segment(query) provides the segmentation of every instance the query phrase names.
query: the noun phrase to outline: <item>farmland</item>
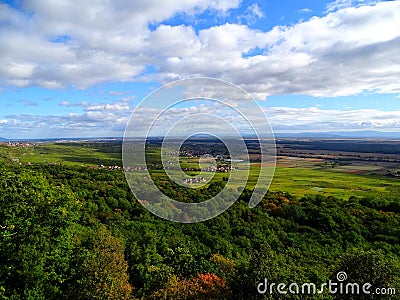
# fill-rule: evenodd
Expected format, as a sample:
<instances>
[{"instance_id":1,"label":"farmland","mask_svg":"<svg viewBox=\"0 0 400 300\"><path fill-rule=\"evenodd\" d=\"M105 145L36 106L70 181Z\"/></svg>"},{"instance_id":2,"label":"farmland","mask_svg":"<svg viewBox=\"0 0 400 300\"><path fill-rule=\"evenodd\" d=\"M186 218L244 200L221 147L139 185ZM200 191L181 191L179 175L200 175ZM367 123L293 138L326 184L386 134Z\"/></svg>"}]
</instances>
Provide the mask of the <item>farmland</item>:
<instances>
[{"instance_id":1,"label":"farmland","mask_svg":"<svg viewBox=\"0 0 400 300\"><path fill-rule=\"evenodd\" d=\"M301 141L296 144L291 140L284 140L277 143L277 158L274 176L269 191L284 191L300 196L310 194L347 198L351 196L389 196L400 191L400 149L399 143L395 141L389 142L384 147L374 141L366 144L366 149L375 153L364 152L365 141L345 141L345 146L339 146L337 141L324 142L318 141ZM122 166L121 155L121 144L116 142L102 143L89 142L83 143L78 143L38 144L32 144L28 146L0 146L0 157L5 163L26 165L33 164L62 164L68 166L88 167L109 166ZM160 161L160 147L154 146L147 151L148 166L153 177L166 180L167 176ZM196 176L200 173L199 157L195 155L187 155L187 149L186 154L180 157L180 166L188 176ZM254 186L259 175L260 164L252 161L248 179L248 187ZM247 172L241 166L242 162L235 162L235 176L247 176ZM230 173L215 172L211 182L218 182L229 176ZM210 153L226 155L226 148L214 144ZM191 149L189 142L185 148ZM321 150L321 146L325 146L326 150ZM338 147L347 151L338 151ZM399 148L399 154L395 150ZM225 165L224 160L221 161Z\"/></svg>"}]
</instances>

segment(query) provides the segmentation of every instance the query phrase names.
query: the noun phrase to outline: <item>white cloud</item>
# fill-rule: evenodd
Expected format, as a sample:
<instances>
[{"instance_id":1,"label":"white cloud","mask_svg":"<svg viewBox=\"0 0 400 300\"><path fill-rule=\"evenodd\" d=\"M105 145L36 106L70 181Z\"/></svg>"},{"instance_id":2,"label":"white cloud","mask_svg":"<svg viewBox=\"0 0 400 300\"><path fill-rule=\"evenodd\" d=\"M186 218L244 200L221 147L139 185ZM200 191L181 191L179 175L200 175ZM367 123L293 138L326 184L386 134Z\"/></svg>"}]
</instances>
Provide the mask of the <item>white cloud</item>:
<instances>
[{"instance_id":1,"label":"white cloud","mask_svg":"<svg viewBox=\"0 0 400 300\"><path fill-rule=\"evenodd\" d=\"M264 17L264 14L262 10L258 5L257 3L253 3L250 7L249 9L253 14L255 16L258 18L260 18Z\"/></svg>"},{"instance_id":2,"label":"white cloud","mask_svg":"<svg viewBox=\"0 0 400 300\"><path fill-rule=\"evenodd\" d=\"M40 105L36 102L29 100L20 100L19 102L23 104L25 106L29 106L34 107L32 106L36 106Z\"/></svg>"},{"instance_id":3,"label":"white cloud","mask_svg":"<svg viewBox=\"0 0 400 300\"><path fill-rule=\"evenodd\" d=\"M60 106L69 107L82 107L84 111L89 112L97 111L101 113L104 112L123 111L127 111L131 109L131 107L129 104L130 101L125 100L127 99L122 99L121 102L109 103L90 103L86 101L80 102L79 103L67 101L63 101L59 103Z\"/></svg>"},{"instance_id":4,"label":"white cloud","mask_svg":"<svg viewBox=\"0 0 400 300\"><path fill-rule=\"evenodd\" d=\"M62 101L58 104L61 106L70 107L75 107L73 106L80 107L86 107L90 105L90 103L86 101L80 102L76 103L78 102Z\"/></svg>"},{"instance_id":5,"label":"white cloud","mask_svg":"<svg viewBox=\"0 0 400 300\"><path fill-rule=\"evenodd\" d=\"M331 12L342 9L357 6L368 5L372 5L382 1L378 0L335 0L335 1L328 3L326 7L326 12Z\"/></svg>"},{"instance_id":6,"label":"white cloud","mask_svg":"<svg viewBox=\"0 0 400 300\"><path fill-rule=\"evenodd\" d=\"M400 1L381 2L371 6L369 1L337 1L328 7L329 14L323 17L315 17L291 26L279 26L265 32L252 29L245 25L227 23L197 31L190 26L156 25L160 22L180 13L195 15L208 9L224 13L239 6L240 1L214 0L167 1L143 0L130 2L98 0L87 2L52 0L28 0L23 3L25 15L1 3L0 21L8 26L0 26L0 85L30 86L37 85L49 88L60 88L71 84L78 89L105 82L155 79L164 82L180 78L195 76L210 76L232 81L249 91L259 99L272 94L305 94L317 96L335 96L356 94L367 91L382 93L400 93L400 59L397 53L400 46ZM258 19L263 14L256 3L248 8ZM141 76L148 66L153 66L158 72ZM156 26L153 31L148 28L150 23Z\"/></svg>"},{"instance_id":7,"label":"white cloud","mask_svg":"<svg viewBox=\"0 0 400 300\"><path fill-rule=\"evenodd\" d=\"M274 128L279 131L323 131L352 130L394 130L398 131L400 128L400 111L384 111L376 109L342 110L324 110L313 107L304 108L273 107L264 110Z\"/></svg>"},{"instance_id":8,"label":"white cloud","mask_svg":"<svg viewBox=\"0 0 400 300\"><path fill-rule=\"evenodd\" d=\"M263 18L264 17L264 13L257 3L254 3L248 7L247 8L244 13L240 16L238 18L240 22L245 24L250 25L254 23L259 19Z\"/></svg>"},{"instance_id":9,"label":"white cloud","mask_svg":"<svg viewBox=\"0 0 400 300\"><path fill-rule=\"evenodd\" d=\"M155 23L169 18L178 13L194 14L209 9L224 12L239 5L240 1L214 0L203 1L199 0L177 0L169 1L141 0L131 2L99 0L87 2L54 0L27 0L23 2L24 13L15 10L4 4L0 4L0 20L4 25L0 26L0 84L22 86L37 85L49 88L59 88L71 84L78 88L84 88L94 84L110 81L128 81L144 71L149 62L146 52L155 46L148 43L148 35L152 33L148 28L149 23ZM179 43L165 39L165 46L156 51L157 55L171 55L161 53L167 49L179 49Z\"/></svg>"},{"instance_id":10,"label":"white cloud","mask_svg":"<svg viewBox=\"0 0 400 300\"><path fill-rule=\"evenodd\" d=\"M2 135L12 138L18 137L23 138L71 137L98 136L120 136L125 128L131 112L131 108L128 102L124 101L106 104L85 102L75 103L68 101L62 101L58 105L68 107L82 107L82 113L72 113L60 116L52 115L42 116L21 114L5 116L5 119L1 120L0 125L3 124L0 128Z\"/></svg>"},{"instance_id":11,"label":"white cloud","mask_svg":"<svg viewBox=\"0 0 400 300\"><path fill-rule=\"evenodd\" d=\"M62 103L61 101L59 105L62 106L69 107L67 106L72 106L71 102L67 101L62 101Z\"/></svg>"},{"instance_id":12,"label":"white cloud","mask_svg":"<svg viewBox=\"0 0 400 300\"><path fill-rule=\"evenodd\" d=\"M300 10L299 11L299 12L304 13L309 13L313 11L309 8L304 8Z\"/></svg>"},{"instance_id":13,"label":"white cloud","mask_svg":"<svg viewBox=\"0 0 400 300\"><path fill-rule=\"evenodd\" d=\"M400 1L378 3L374 6L361 6L357 8L347 8L331 13L324 17L314 17L307 21L301 22L293 26L277 27L267 32L252 30L243 25L228 24L203 30L197 35L202 47L186 57L175 58L171 57L157 62L161 75L168 80L195 75L213 76L231 81L258 95L281 94L305 94L324 97L358 94L367 91L373 91L379 93L400 93L400 60L397 54L400 44ZM264 51L261 55L244 55L257 47Z\"/></svg>"},{"instance_id":14,"label":"white cloud","mask_svg":"<svg viewBox=\"0 0 400 300\"><path fill-rule=\"evenodd\" d=\"M130 105L127 103L125 102L121 102L123 103L104 104L98 104L92 105L85 107L85 111L89 111L87 112L94 111L126 111L130 110Z\"/></svg>"},{"instance_id":15,"label":"white cloud","mask_svg":"<svg viewBox=\"0 0 400 300\"><path fill-rule=\"evenodd\" d=\"M398 131L400 127L400 110L392 111L384 111L376 109L343 110L325 110L314 107L304 108L273 107L264 109L275 132L303 132L369 130L384 131ZM21 138L32 137L56 137L105 136L122 136L124 130L129 117L128 111L101 107L97 110L90 110L80 114L70 114L62 116L54 116L10 115L0 121L0 129L3 136L16 138L15 132L18 132ZM208 114L223 117L233 126L237 128L245 128L249 126L239 120L233 111L228 111L222 107L200 106L192 106L183 108L174 108L166 112L161 118L160 125L165 131L178 121L196 114ZM140 119L136 120L138 124L144 123L148 124L160 111L156 109L145 109L140 112ZM210 129L220 126L216 119L210 116L209 126L203 123L199 123L192 119L192 125ZM265 124L252 124L261 128L265 128ZM226 129L219 128L221 132ZM144 129L134 128L139 131ZM250 110L245 113L251 114Z\"/></svg>"}]
</instances>

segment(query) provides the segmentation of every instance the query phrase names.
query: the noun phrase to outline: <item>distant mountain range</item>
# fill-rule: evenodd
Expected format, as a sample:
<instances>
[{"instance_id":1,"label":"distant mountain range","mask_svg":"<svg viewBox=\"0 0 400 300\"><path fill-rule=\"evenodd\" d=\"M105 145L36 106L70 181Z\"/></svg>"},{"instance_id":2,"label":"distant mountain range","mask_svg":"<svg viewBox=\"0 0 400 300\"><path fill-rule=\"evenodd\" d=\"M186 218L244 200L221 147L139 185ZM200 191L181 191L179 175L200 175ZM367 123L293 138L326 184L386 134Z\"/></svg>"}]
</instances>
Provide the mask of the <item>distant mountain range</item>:
<instances>
[{"instance_id":1,"label":"distant mountain range","mask_svg":"<svg viewBox=\"0 0 400 300\"><path fill-rule=\"evenodd\" d=\"M384 132L368 130L363 131L341 131L319 132L294 132L290 133L275 132L274 134L276 138L294 138L335 139L357 138L361 139L366 138L396 139L400 139L400 132ZM8 139L0 137L0 142L14 141L41 142L57 142L80 141L114 142L119 141L117 142L122 142L122 137L110 137L66 138L33 139ZM195 138L202 138L209 137L208 135L196 135ZM253 138L256 136L248 135L243 135L244 138Z\"/></svg>"},{"instance_id":2,"label":"distant mountain range","mask_svg":"<svg viewBox=\"0 0 400 300\"><path fill-rule=\"evenodd\" d=\"M275 133L275 138L333 138L331 139L340 138L383 138L400 139L400 132L384 132L368 130L363 131L343 131L321 132L311 132L289 133L278 133L280 132Z\"/></svg>"}]
</instances>

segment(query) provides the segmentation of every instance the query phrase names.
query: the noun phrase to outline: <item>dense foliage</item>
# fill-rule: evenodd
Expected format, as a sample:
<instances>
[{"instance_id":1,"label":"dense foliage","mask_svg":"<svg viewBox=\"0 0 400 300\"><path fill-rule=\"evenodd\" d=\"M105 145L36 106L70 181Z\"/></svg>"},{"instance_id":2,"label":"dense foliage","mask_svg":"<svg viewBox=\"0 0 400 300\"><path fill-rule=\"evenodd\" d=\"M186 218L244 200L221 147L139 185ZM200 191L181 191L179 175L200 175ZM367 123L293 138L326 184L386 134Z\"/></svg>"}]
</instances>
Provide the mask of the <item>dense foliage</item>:
<instances>
[{"instance_id":1,"label":"dense foliage","mask_svg":"<svg viewBox=\"0 0 400 300\"><path fill-rule=\"evenodd\" d=\"M122 172L58 165L35 164L31 166L0 165L0 299L258 299L321 299L322 295L259 295L256 286L266 278L271 282L312 282L319 284L335 279L338 271L345 271L351 281L369 282L378 287L396 287L399 294L400 272L400 198L394 194L392 199L364 198L337 199L332 197L308 196L298 198L286 193L269 193L256 208L250 209L247 204L252 191L245 190L240 199L225 213L209 221L195 224L178 224L159 219L148 212L133 198ZM183 198L197 197L204 198L214 194L218 185L214 184L200 193L164 185L165 192ZM333 299L332 295L324 294L322 299Z\"/></svg>"}]
</instances>

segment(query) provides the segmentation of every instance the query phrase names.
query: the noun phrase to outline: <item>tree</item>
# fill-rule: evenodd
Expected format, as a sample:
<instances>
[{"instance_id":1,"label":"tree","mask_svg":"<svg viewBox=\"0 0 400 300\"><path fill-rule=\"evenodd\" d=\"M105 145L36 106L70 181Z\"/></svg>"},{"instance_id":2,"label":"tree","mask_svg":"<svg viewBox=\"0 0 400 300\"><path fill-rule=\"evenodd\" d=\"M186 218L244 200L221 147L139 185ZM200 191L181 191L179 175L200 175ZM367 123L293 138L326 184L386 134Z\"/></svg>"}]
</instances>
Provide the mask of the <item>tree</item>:
<instances>
[{"instance_id":1,"label":"tree","mask_svg":"<svg viewBox=\"0 0 400 300\"><path fill-rule=\"evenodd\" d=\"M399 265L392 257L385 255L381 250L370 250L366 251L362 249L353 249L346 253L345 253L340 262L332 277L335 278L339 272L345 272L346 274L347 280L343 281L344 285L346 282L357 283L361 286L367 282L373 286L370 288L371 294L360 293L359 295L347 294L337 294L335 299L355 299L359 300L366 299L382 299L382 295L373 294L374 288L394 288L398 291L400 282L399 273Z\"/></svg>"},{"instance_id":2,"label":"tree","mask_svg":"<svg viewBox=\"0 0 400 300\"><path fill-rule=\"evenodd\" d=\"M58 299L62 297L64 282L68 280L73 271L69 267L75 245L73 238L73 224L78 220L80 204L75 198L71 190L64 186L51 186L41 173L34 173L28 170L16 170L12 172L1 172L0 187L0 224L2 229L0 233L0 298L15 297L42 299Z\"/></svg>"},{"instance_id":3,"label":"tree","mask_svg":"<svg viewBox=\"0 0 400 300\"><path fill-rule=\"evenodd\" d=\"M128 281L128 272L127 274L128 265L124 257L124 246L118 238L114 237L106 228L103 224L96 233L91 256L83 267L82 272L82 278L78 280L78 289L72 293L72 297L76 299L129 299L132 291L132 287Z\"/></svg>"},{"instance_id":4,"label":"tree","mask_svg":"<svg viewBox=\"0 0 400 300\"><path fill-rule=\"evenodd\" d=\"M195 277L190 279L182 279L174 275L164 288L154 293L150 298L153 299L196 300L225 299L231 299L231 293L226 281L223 279L212 273L208 273L204 274L199 274Z\"/></svg>"}]
</instances>

